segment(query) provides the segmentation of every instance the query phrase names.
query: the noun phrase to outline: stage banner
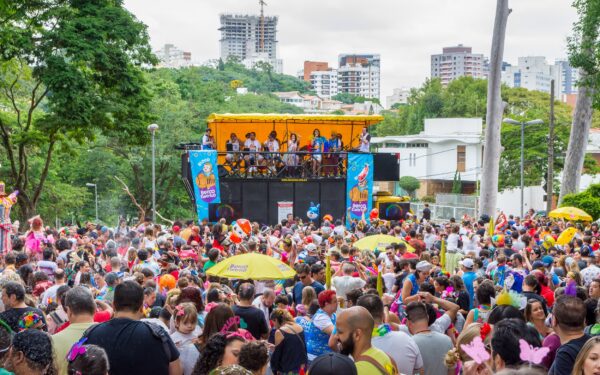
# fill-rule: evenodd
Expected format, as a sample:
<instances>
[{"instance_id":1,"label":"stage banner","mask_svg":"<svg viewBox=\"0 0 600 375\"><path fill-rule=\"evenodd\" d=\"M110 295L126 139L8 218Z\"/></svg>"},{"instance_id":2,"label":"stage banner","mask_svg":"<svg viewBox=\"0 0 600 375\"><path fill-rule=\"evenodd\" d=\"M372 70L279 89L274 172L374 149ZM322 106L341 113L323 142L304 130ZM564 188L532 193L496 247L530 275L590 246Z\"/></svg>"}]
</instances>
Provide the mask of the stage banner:
<instances>
[{"instance_id":1,"label":"stage banner","mask_svg":"<svg viewBox=\"0 0 600 375\"><path fill-rule=\"evenodd\" d=\"M364 214L367 220L372 207L373 181L373 155L369 153L352 153L348 154L346 190L346 210L347 214L346 218L347 222L346 225L350 226L349 218L356 219L361 219Z\"/></svg>"},{"instance_id":2,"label":"stage banner","mask_svg":"<svg viewBox=\"0 0 600 375\"><path fill-rule=\"evenodd\" d=\"M194 191L199 222L209 217L209 203L220 203L220 194L217 163L217 150L189 151L189 156L194 185Z\"/></svg>"}]
</instances>

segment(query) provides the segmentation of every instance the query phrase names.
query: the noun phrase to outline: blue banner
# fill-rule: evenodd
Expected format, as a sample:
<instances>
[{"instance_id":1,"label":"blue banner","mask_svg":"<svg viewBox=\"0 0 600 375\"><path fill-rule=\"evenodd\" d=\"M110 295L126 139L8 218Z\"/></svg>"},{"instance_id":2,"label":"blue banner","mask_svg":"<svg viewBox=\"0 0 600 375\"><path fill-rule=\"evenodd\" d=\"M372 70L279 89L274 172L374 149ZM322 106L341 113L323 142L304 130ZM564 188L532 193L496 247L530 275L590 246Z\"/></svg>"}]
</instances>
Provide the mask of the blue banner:
<instances>
[{"instance_id":1,"label":"blue banner","mask_svg":"<svg viewBox=\"0 0 600 375\"><path fill-rule=\"evenodd\" d=\"M348 154L347 182L346 191L346 200L347 218L356 219L361 219L364 213L366 221L372 208L373 180L373 155L369 153L356 153L354 154ZM351 225L348 221L346 225Z\"/></svg>"},{"instance_id":2,"label":"blue banner","mask_svg":"<svg viewBox=\"0 0 600 375\"><path fill-rule=\"evenodd\" d=\"M194 187L194 191L198 216L198 220L208 219L209 215L209 203L220 203L220 194L217 163L217 150L203 150L201 151L189 151L189 157Z\"/></svg>"}]
</instances>

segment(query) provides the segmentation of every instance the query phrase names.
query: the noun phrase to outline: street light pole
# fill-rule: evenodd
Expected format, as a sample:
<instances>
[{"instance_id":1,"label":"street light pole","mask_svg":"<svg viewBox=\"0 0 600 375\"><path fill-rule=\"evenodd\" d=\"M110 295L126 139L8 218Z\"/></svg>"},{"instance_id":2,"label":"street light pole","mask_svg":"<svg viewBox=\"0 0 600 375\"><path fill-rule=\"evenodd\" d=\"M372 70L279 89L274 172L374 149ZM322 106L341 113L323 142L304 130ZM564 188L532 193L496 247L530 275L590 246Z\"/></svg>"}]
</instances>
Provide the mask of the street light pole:
<instances>
[{"instance_id":1,"label":"street light pole","mask_svg":"<svg viewBox=\"0 0 600 375\"><path fill-rule=\"evenodd\" d=\"M524 130L526 125L532 125L543 124L543 120L538 119L526 122L522 121L518 121L508 118L503 120L503 122L514 125L519 125L521 132L521 138L520 161L520 218L523 219L524 215Z\"/></svg>"},{"instance_id":2,"label":"street light pole","mask_svg":"<svg viewBox=\"0 0 600 375\"><path fill-rule=\"evenodd\" d=\"M96 223L97 225L99 221L98 212L98 197L97 188L97 184L90 183L86 183L86 186L89 187L94 187L95 195L95 215Z\"/></svg>"},{"instance_id":3,"label":"street light pole","mask_svg":"<svg viewBox=\"0 0 600 375\"><path fill-rule=\"evenodd\" d=\"M146 128L151 132L152 138L152 219L153 223L156 223L156 200L155 167L155 134L159 127L157 124L151 124Z\"/></svg>"}]
</instances>

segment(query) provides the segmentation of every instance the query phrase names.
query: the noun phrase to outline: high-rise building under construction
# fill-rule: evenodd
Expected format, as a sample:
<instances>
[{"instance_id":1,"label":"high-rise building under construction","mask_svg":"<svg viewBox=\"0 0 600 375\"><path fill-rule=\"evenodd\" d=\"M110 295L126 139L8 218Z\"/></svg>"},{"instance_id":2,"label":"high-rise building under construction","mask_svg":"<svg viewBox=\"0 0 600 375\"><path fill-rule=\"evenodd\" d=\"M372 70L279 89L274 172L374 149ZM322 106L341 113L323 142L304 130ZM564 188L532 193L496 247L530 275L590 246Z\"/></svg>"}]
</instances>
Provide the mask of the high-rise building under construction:
<instances>
[{"instance_id":1,"label":"high-rise building under construction","mask_svg":"<svg viewBox=\"0 0 600 375\"><path fill-rule=\"evenodd\" d=\"M219 29L221 33L220 46L220 57L224 60L231 56L237 57L241 62L250 67L260 61L268 62L272 65L275 71L281 72L282 68L281 60L277 59L277 28L278 16L244 15L223 14L219 17L221 25Z\"/></svg>"}]
</instances>

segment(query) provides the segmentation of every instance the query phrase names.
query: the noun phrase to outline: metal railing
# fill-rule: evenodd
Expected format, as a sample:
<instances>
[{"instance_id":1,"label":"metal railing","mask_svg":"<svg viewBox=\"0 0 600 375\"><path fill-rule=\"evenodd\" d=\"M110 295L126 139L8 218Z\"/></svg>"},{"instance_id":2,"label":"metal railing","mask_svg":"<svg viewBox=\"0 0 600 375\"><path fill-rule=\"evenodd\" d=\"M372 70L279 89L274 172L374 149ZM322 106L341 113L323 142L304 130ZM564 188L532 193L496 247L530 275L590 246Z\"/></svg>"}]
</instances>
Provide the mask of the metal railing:
<instances>
[{"instance_id":1,"label":"metal railing","mask_svg":"<svg viewBox=\"0 0 600 375\"><path fill-rule=\"evenodd\" d=\"M316 178L345 178L347 167L347 152L310 152L306 151L290 152L263 152L241 151L230 151L228 152L219 152L219 169L220 177L229 178L301 178L305 179Z\"/></svg>"},{"instance_id":2,"label":"metal railing","mask_svg":"<svg viewBox=\"0 0 600 375\"><path fill-rule=\"evenodd\" d=\"M448 220L451 218L456 218L458 222L465 214L471 217L476 217L476 208L449 206L445 205L429 204L429 208L431 211L431 221L443 221ZM424 208L424 203L415 203L411 202L411 209L419 218L422 217L422 212Z\"/></svg>"}]
</instances>

